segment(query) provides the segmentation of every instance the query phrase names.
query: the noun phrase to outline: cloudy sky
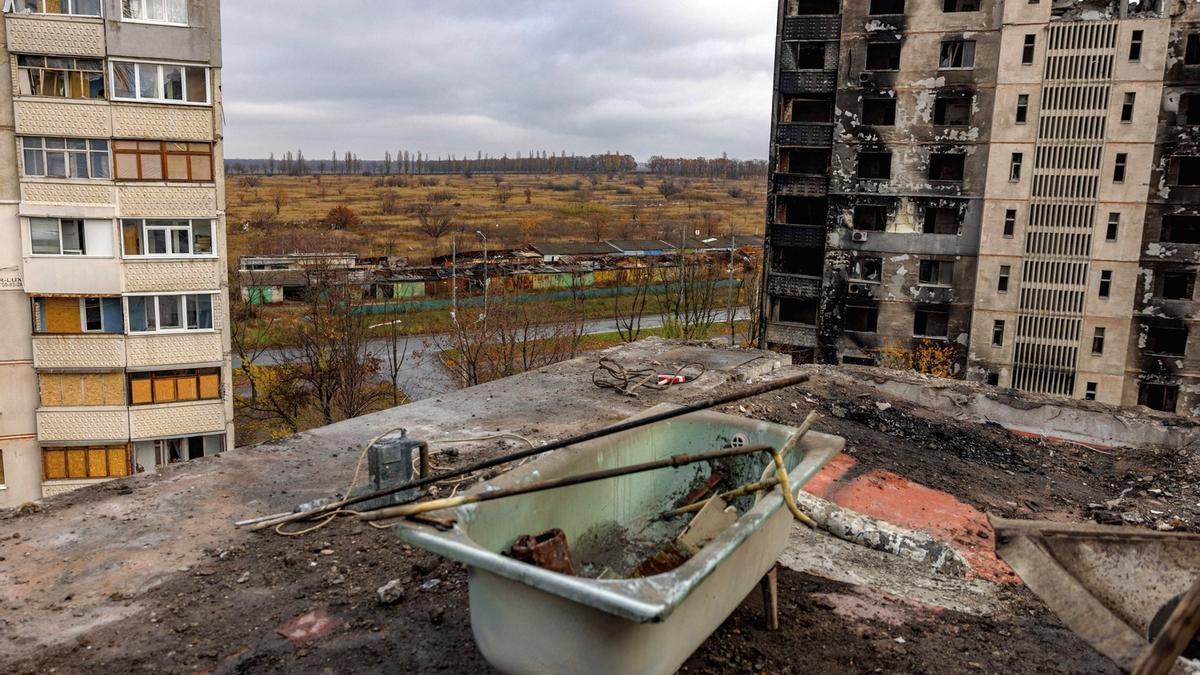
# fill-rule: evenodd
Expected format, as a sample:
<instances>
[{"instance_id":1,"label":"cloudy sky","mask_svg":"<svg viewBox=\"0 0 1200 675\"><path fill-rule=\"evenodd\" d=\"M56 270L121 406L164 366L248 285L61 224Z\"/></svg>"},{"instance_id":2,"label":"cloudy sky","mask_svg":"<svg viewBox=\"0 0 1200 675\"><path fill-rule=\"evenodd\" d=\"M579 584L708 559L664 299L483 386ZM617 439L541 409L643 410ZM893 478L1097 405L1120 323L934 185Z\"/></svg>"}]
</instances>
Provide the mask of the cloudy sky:
<instances>
[{"instance_id":1,"label":"cloudy sky","mask_svg":"<svg viewBox=\"0 0 1200 675\"><path fill-rule=\"evenodd\" d=\"M237 0L223 3L224 75L228 158L261 157L300 147L310 159L353 150L364 158L382 158L384 150L463 155L541 150L585 154L619 150L644 160L651 155L766 158L769 130L775 0L499 0Z\"/></svg>"}]
</instances>

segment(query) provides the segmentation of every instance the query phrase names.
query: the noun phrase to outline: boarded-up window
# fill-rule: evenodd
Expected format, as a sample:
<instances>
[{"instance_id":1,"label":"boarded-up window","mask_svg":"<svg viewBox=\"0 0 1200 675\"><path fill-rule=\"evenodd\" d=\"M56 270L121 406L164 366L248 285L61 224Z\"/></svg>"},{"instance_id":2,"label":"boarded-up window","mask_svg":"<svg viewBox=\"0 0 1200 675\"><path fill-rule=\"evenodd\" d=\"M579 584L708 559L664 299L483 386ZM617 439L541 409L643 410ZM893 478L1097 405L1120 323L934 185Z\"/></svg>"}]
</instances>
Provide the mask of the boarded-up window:
<instances>
[{"instance_id":1,"label":"boarded-up window","mask_svg":"<svg viewBox=\"0 0 1200 675\"><path fill-rule=\"evenodd\" d=\"M110 478L121 477L130 475L130 456L128 446L116 446L72 447L42 448L43 480L68 480Z\"/></svg>"},{"instance_id":2,"label":"boarded-up window","mask_svg":"<svg viewBox=\"0 0 1200 675\"><path fill-rule=\"evenodd\" d=\"M179 401L212 400L221 398L219 368L148 373L135 373L129 375L131 405L157 404Z\"/></svg>"},{"instance_id":3,"label":"boarded-up window","mask_svg":"<svg viewBox=\"0 0 1200 675\"><path fill-rule=\"evenodd\" d=\"M72 406L125 406L124 377L121 373L40 373L39 380L41 405L45 407Z\"/></svg>"}]
</instances>

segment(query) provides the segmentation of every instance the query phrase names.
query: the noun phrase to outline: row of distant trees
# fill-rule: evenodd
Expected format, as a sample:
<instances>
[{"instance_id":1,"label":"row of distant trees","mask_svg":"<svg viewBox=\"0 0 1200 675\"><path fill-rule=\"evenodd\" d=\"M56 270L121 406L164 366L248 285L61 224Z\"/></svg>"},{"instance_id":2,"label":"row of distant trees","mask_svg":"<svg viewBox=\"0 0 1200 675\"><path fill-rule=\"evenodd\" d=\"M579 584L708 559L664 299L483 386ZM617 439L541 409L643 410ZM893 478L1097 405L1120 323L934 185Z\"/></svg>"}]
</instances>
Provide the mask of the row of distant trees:
<instances>
[{"instance_id":1,"label":"row of distant trees","mask_svg":"<svg viewBox=\"0 0 1200 675\"><path fill-rule=\"evenodd\" d=\"M517 153L515 157L504 155L496 157L479 152L475 158L450 156L434 158L424 153L399 150L394 154L386 151L382 160L364 160L351 151L340 155L335 151L329 159L312 159L305 156L302 150L289 151L277 157L273 152L267 159L231 159L226 161L226 173L233 175L365 175L488 174L511 173L622 175L638 170L637 158L619 152L585 156L549 153L545 151L531 151L527 154ZM654 156L647 163L649 170L662 177L681 177L737 179L766 177L767 163L761 160L736 160L724 155L719 158L674 159Z\"/></svg>"}]
</instances>

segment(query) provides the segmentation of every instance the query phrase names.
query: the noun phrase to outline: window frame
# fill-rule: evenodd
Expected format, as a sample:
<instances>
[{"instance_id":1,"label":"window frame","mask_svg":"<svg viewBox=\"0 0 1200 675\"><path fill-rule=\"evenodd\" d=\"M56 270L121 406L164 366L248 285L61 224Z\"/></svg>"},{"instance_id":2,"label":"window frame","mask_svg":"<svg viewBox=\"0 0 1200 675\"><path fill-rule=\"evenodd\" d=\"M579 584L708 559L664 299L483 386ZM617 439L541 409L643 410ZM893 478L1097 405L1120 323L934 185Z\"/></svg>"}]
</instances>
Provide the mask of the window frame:
<instances>
[{"instance_id":1,"label":"window frame","mask_svg":"<svg viewBox=\"0 0 1200 675\"><path fill-rule=\"evenodd\" d=\"M215 152L214 144L210 142L117 139L112 142L113 180L120 182L201 183L214 183L216 179ZM183 156L188 158L187 166L189 178L169 178L170 167L169 158ZM191 157L207 157L209 161L210 178L191 178L193 166ZM133 156L136 162L138 178L121 176L117 156ZM143 157L159 156L160 177L142 177L143 169ZM158 143L157 152L142 148L141 144ZM206 153L189 149L193 145L204 145L208 148ZM169 150L170 145L181 145L188 146L187 150ZM135 144L137 148L129 149L120 146L129 143Z\"/></svg>"},{"instance_id":2,"label":"window frame","mask_svg":"<svg viewBox=\"0 0 1200 675\"><path fill-rule=\"evenodd\" d=\"M219 300L219 290L210 290L185 293L145 293L127 294L123 296L123 305L126 334L136 335L195 333L209 333L217 331L217 311ZM153 306L153 329L134 330L130 301L136 298L153 299L153 305L145 304L146 309ZM211 300L208 309L210 326L206 328L189 328L192 298L208 296ZM161 298L179 298L179 327L162 328L162 321ZM150 313L146 311L146 321L149 326Z\"/></svg>"},{"instance_id":3,"label":"window frame","mask_svg":"<svg viewBox=\"0 0 1200 675\"><path fill-rule=\"evenodd\" d=\"M1103 299L1109 299L1111 295L1113 279L1113 270L1101 270L1098 282L1098 298Z\"/></svg>"},{"instance_id":4,"label":"window frame","mask_svg":"<svg viewBox=\"0 0 1200 675\"><path fill-rule=\"evenodd\" d=\"M1006 324L1005 320L997 319L993 321L992 337L991 346L996 347L1003 347L1004 343Z\"/></svg>"},{"instance_id":5,"label":"window frame","mask_svg":"<svg viewBox=\"0 0 1200 675\"><path fill-rule=\"evenodd\" d=\"M1037 35L1032 33L1028 33L1024 35L1022 47L1021 65L1033 65L1036 59L1036 55Z\"/></svg>"},{"instance_id":6,"label":"window frame","mask_svg":"<svg viewBox=\"0 0 1200 675\"><path fill-rule=\"evenodd\" d=\"M940 41L938 70L975 70L977 41L961 38L944 40ZM956 55L961 65L943 65L946 61L948 47L953 49L954 44L958 46L956 53L949 54L951 63ZM969 58L970 64L964 65Z\"/></svg>"},{"instance_id":7,"label":"window frame","mask_svg":"<svg viewBox=\"0 0 1200 675\"><path fill-rule=\"evenodd\" d=\"M1026 125L1028 122L1028 118L1030 99L1030 94L1018 93L1016 104L1015 119L1014 124L1021 125Z\"/></svg>"},{"instance_id":8,"label":"window frame","mask_svg":"<svg viewBox=\"0 0 1200 675\"><path fill-rule=\"evenodd\" d=\"M40 217L28 217L28 229L30 237L30 255L34 257L57 257L80 258L89 257L87 251L87 228L86 223L88 219L82 218ZM37 252L34 247L35 245L33 233L34 224L38 221L55 221L57 225L58 253ZM63 225L65 221L77 224L81 249L64 249Z\"/></svg>"},{"instance_id":9,"label":"window frame","mask_svg":"<svg viewBox=\"0 0 1200 675\"><path fill-rule=\"evenodd\" d=\"M122 257L127 259L150 260L181 259L218 259L216 230L217 226L217 219L207 218L174 219L135 218L120 218ZM147 252L150 239L148 232L152 230L164 230L170 232L186 231L190 252L185 254L173 250L162 254ZM197 236L196 227L199 223L209 225L210 252L205 253L195 253ZM131 254L127 249L128 239L125 234L127 226L135 227L138 232L138 243L140 250ZM176 240L168 234L165 239L169 248L174 248Z\"/></svg>"},{"instance_id":10,"label":"window frame","mask_svg":"<svg viewBox=\"0 0 1200 675\"><path fill-rule=\"evenodd\" d=\"M168 371L131 372L126 374L127 390L127 402L130 407L136 407L177 403L190 403L220 401L224 398L221 376L221 367L209 367L207 368L191 368ZM135 400L134 389L134 381L149 381L149 400ZM188 380L193 381L195 398L180 398L179 382ZM173 397L168 400L159 400L159 391L158 382L172 382ZM203 380L216 376L215 395L205 397Z\"/></svg>"},{"instance_id":11,"label":"window frame","mask_svg":"<svg viewBox=\"0 0 1200 675\"><path fill-rule=\"evenodd\" d=\"M169 105L183 105L195 107L212 106L212 94L211 67L193 63L170 61L156 61L120 58L108 60L108 72L109 82L112 83L110 99L115 102L151 103ZM205 75L205 100L201 102L188 100L187 81L186 70L181 70L182 99L171 99L165 97L166 78L164 69L172 67L185 68L195 68L203 70ZM118 64L129 64L134 66L134 79L132 83L133 98L118 96L116 85L116 71ZM142 97L141 92L142 71L144 66L152 66L157 69L155 86L156 90L156 97Z\"/></svg>"},{"instance_id":12,"label":"window frame","mask_svg":"<svg viewBox=\"0 0 1200 675\"><path fill-rule=\"evenodd\" d=\"M949 261L934 259L923 259L918 261L918 287L944 288L954 287L954 261Z\"/></svg>"},{"instance_id":13,"label":"window frame","mask_svg":"<svg viewBox=\"0 0 1200 675\"><path fill-rule=\"evenodd\" d=\"M126 2L122 0L121 5L120 21L124 22L165 26L190 27L190 13L187 0L180 0L185 14L184 21L181 23L172 21L129 17L125 16ZM140 7L144 10L147 6L146 0L140 0ZM169 0L164 0L164 15L166 4ZM143 10L142 15L146 14Z\"/></svg>"},{"instance_id":14,"label":"window frame","mask_svg":"<svg viewBox=\"0 0 1200 675\"><path fill-rule=\"evenodd\" d=\"M16 95L22 97L100 101L108 100L109 83L103 57L55 56L56 55L15 53L10 55L17 64L17 80L15 84ZM99 74L101 84L98 96L71 96L70 91L70 82L72 74L88 73ZM45 92L45 75L47 71L62 73L63 94L49 94ZM78 61L88 61L99 62L100 70L85 70L78 67ZM71 60L71 67L50 67L50 60ZM34 93L32 74L33 70L40 73L38 92ZM44 65L22 65L22 60L41 59ZM88 87L81 86L86 83L80 79L81 90L91 93L90 80L87 81Z\"/></svg>"},{"instance_id":15,"label":"window frame","mask_svg":"<svg viewBox=\"0 0 1200 675\"><path fill-rule=\"evenodd\" d=\"M1125 124L1132 124L1135 112L1136 102L1136 92L1124 92L1121 104L1120 123Z\"/></svg>"},{"instance_id":16,"label":"window frame","mask_svg":"<svg viewBox=\"0 0 1200 675\"><path fill-rule=\"evenodd\" d=\"M1121 216L1120 212L1109 212L1106 226L1105 241L1108 243L1117 242L1119 235Z\"/></svg>"},{"instance_id":17,"label":"window frame","mask_svg":"<svg viewBox=\"0 0 1200 675\"><path fill-rule=\"evenodd\" d=\"M933 340L948 340L950 331L950 313L944 310L921 308L914 310L913 333L913 338L919 338ZM932 315L945 316L946 330L944 335L932 335L928 334L929 320ZM917 332L917 326L918 320L924 315L925 331L921 332Z\"/></svg>"},{"instance_id":18,"label":"window frame","mask_svg":"<svg viewBox=\"0 0 1200 675\"><path fill-rule=\"evenodd\" d=\"M1131 31L1131 36L1128 57L1128 62L1140 62L1144 41L1144 31L1139 29Z\"/></svg>"},{"instance_id":19,"label":"window frame","mask_svg":"<svg viewBox=\"0 0 1200 675\"><path fill-rule=\"evenodd\" d=\"M65 16L95 18L104 18L104 0L95 0L98 7L98 14L79 13L74 11L76 4L80 0L61 0L64 4L68 3L72 11L62 12L49 12L42 10L34 11L30 11L26 9L19 9L15 3L12 13L18 16L29 16L33 15L48 16ZM24 2L33 2L44 8L46 0L24 0ZM17 0L20 4L23 0Z\"/></svg>"},{"instance_id":20,"label":"window frame","mask_svg":"<svg viewBox=\"0 0 1200 675\"><path fill-rule=\"evenodd\" d=\"M1113 184L1124 184L1128 176L1128 153L1122 152L1115 153L1113 169L1112 180Z\"/></svg>"},{"instance_id":21,"label":"window frame","mask_svg":"<svg viewBox=\"0 0 1200 675\"><path fill-rule=\"evenodd\" d=\"M1021 183L1024 154L1023 152L1011 152L1010 162L1009 183Z\"/></svg>"},{"instance_id":22,"label":"window frame","mask_svg":"<svg viewBox=\"0 0 1200 675\"><path fill-rule=\"evenodd\" d=\"M29 178L64 180L112 181L112 143L107 139L68 137L38 136L20 136L21 176ZM52 154L63 154L64 176L50 175L50 155ZM73 176L72 169L74 165L72 155L84 155L89 176ZM28 153L40 153L40 164L42 169L41 173L30 173L29 168ZM104 165L108 175L104 176L93 176L94 162L98 155L104 155ZM70 141L83 141L87 146L83 149L66 147ZM64 148L52 148L47 146L47 141L59 141L63 141ZM29 141L41 141L41 147L26 147ZM104 144L104 150L97 150L94 144Z\"/></svg>"},{"instance_id":23,"label":"window frame","mask_svg":"<svg viewBox=\"0 0 1200 675\"><path fill-rule=\"evenodd\" d=\"M997 284L997 294L1008 294L1011 285L1012 267L1010 264L1001 264L998 269Z\"/></svg>"},{"instance_id":24,"label":"window frame","mask_svg":"<svg viewBox=\"0 0 1200 675\"><path fill-rule=\"evenodd\" d=\"M1015 232L1018 215L1018 209L1006 209L1005 214L1002 232L1002 237L1004 238L1011 239L1015 237Z\"/></svg>"},{"instance_id":25,"label":"window frame","mask_svg":"<svg viewBox=\"0 0 1200 675\"><path fill-rule=\"evenodd\" d=\"M1104 351L1107 334L1106 327L1100 326L1094 327L1092 342L1092 349L1091 354L1095 356L1103 355Z\"/></svg>"},{"instance_id":26,"label":"window frame","mask_svg":"<svg viewBox=\"0 0 1200 675\"><path fill-rule=\"evenodd\" d=\"M42 481L62 481L95 480L126 477L134 474L132 447L129 443L124 445L104 445L75 447L63 446L41 447L40 459L42 464ZM44 455L49 452L61 452L63 457L64 476L58 477L50 477ZM68 457L72 451L76 452L81 451L85 453L85 476L71 476L69 472L70 464ZM93 451L104 450L105 459L105 470L104 475L92 475L92 463L87 458L87 454ZM111 469L111 452L121 449L125 454L125 473L113 473Z\"/></svg>"}]
</instances>

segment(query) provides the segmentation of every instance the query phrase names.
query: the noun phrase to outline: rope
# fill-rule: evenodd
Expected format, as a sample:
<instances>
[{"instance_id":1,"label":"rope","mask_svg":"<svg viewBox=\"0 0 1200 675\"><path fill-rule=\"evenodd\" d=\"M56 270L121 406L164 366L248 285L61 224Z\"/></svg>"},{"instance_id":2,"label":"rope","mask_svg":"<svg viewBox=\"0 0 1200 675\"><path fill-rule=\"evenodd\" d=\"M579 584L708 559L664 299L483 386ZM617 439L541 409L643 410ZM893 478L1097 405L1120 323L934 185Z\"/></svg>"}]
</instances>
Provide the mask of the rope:
<instances>
[{"instance_id":1,"label":"rope","mask_svg":"<svg viewBox=\"0 0 1200 675\"><path fill-rule=\"evenodd\" d=\"M628 368L611 359L601 358L592 374L592 382L596 387L613 389L627 396L637 397L636 390L640 388L661 391L677 384L695 381L706 373L706 367L700 363L691 363L680 366L671 374L665 374L652 367L642 368Z\"/></svg>"}]
</instances>

